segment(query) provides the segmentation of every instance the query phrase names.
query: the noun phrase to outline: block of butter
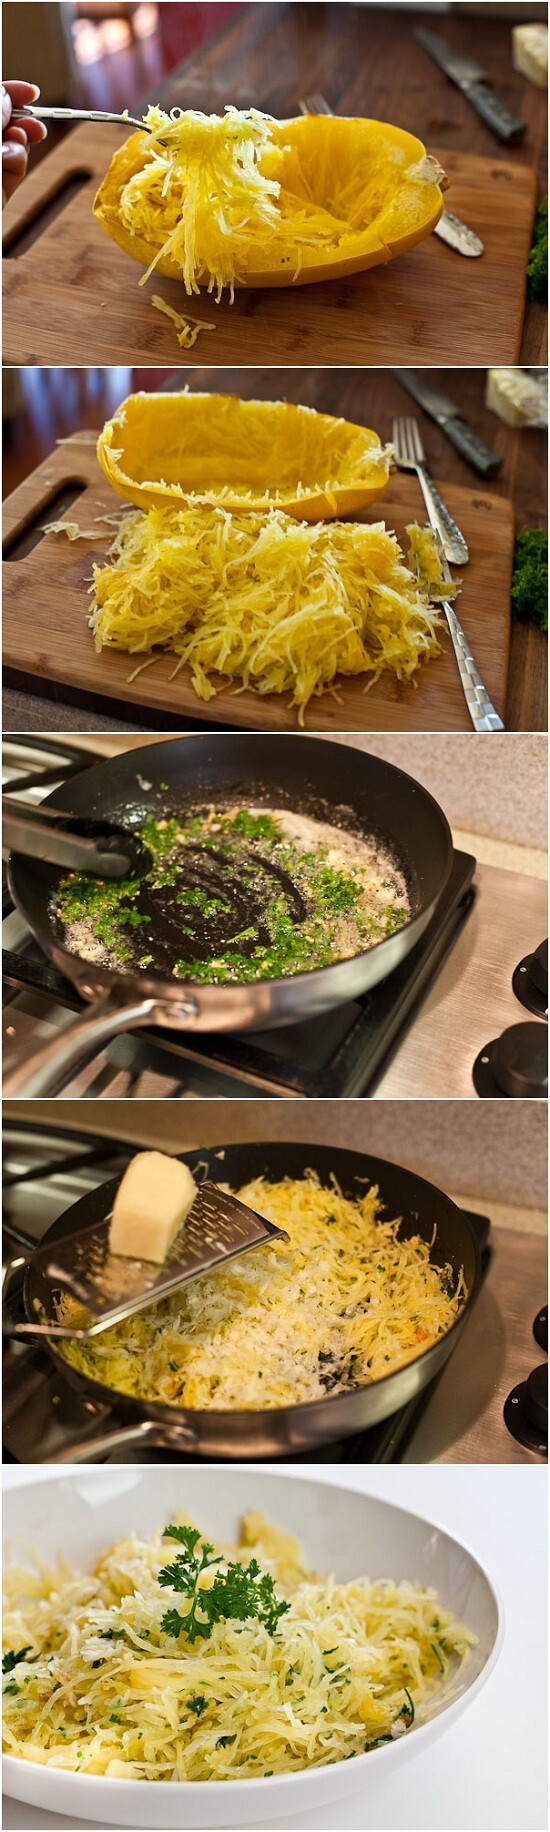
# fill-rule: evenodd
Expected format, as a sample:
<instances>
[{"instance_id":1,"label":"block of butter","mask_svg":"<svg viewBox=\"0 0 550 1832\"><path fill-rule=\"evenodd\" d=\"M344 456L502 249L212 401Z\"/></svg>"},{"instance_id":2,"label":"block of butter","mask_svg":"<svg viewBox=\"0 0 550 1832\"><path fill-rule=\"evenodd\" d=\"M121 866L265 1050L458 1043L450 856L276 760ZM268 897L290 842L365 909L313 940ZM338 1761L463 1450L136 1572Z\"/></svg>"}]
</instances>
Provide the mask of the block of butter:
<instances>
[{"instance_id":1,"label":"block of butter","mask_svg":"<svg viewBox=\"0 0 550 1832\"><path fill-rule=\"evenodd\" d=\"M179 1229L189 1213L197 1194L197 1186L187 1166L175 1158L154 1150L138 1153L128 1165L115 1196L109 1235L109 1246L113 1254L156 1262L162 1264Z\"/></svg>"},{"instance_id":2,"label":"block of butter","mask_svg":"<svg viewBox=\"0 0 550 1832\"><path fill-rule=\"evenodd\" d=\"M542 89L548 88L548 27L542 23L527 23L514 26L512 32L512 60L514 68L536 86Z\"/></svg>"}]
</instances>

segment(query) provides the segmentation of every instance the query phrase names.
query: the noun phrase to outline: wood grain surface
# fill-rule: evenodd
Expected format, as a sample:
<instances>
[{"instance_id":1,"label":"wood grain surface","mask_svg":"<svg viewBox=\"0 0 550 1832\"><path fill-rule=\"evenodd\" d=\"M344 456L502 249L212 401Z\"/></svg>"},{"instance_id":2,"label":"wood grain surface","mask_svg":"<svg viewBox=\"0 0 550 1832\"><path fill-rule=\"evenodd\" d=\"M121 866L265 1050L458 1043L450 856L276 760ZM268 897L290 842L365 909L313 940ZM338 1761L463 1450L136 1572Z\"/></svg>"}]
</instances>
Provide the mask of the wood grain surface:
<instances>
[{"instance_id":1,"label":"wood grain surface","mask_svg":"<svg viewBox=\"0 0 550 1832\"><path fill-rule=\"evenodd\" d=\"M79 689L170 713L176 730L179 717L200 716L206 708L193 692L186 668L170 683L175 657L162 654L129 685L128 677L139 659L111 650L96 654L87 621L89 606L87 590L93 558L103 560L113 532L99 533L97 542L67 542L63 536L36 536L41 523L57 516L60 492L74 493L75 499L66 516L88 529L99 514L112 511L115 499L97 465L94 434L85 432L60 446L5 503L4 517L6 558L3 571L5 665L31 677L41 676ZM468 540L471 556L458 609L488 691L501 715L505 707L510 627L509 594L513 540L513 505L476 486L447 492L449 506ZM462 731L471 729L449 640L443 632L441 655L419 672L417 687L384 677L365 695L357 679L342 680L340 705L327 694L311 702L306 717L307 730ZM259 697L250 691L238 694L226 686L208 704L208 719L240 728L284 730L296 729L296 711L288 708L286 696ZM395 474L383 505L374 505L363 521L384 518L403 540L405 523L420 514L420 494L414 478Z\"/></svg>"},{"instance_id":2,"label":"wood grain surface","mask_svg":"<svg viewBox=\"0 0 550 1832\"><path fill-rule=\"evenodd\" d=\"M111 241L92 215L92 197L122 134L116 127L84 125L77 127L19 189L4 213L4 362L16 364L189 364L189 354L180 350L173 325L150 304L156 292L178 310L207 318L217 325L214 333L202 333L198 347L203 364L252 362L317 363L504 363L517 361L521 341L527 261L535 201L535 174L507 159L492 161L461 153L448 156L450 206L481 234L487 252L478 261L464 260L432 236L385 267L313 285L237 293L233 306L225 299L216 306L206 296L187 302L183 284L154 275L140 287L143 270Z\"/></svg>"}]
</instances>

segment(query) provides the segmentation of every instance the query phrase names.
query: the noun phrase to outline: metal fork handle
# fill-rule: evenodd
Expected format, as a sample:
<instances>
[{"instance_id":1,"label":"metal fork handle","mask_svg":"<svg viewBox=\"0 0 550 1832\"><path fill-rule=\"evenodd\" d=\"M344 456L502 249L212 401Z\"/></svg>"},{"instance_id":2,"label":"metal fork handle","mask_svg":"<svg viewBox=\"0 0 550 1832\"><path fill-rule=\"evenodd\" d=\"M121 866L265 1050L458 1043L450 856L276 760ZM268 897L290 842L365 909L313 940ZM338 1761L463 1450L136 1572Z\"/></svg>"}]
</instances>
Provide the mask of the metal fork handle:
<instances>
[{"instance_id":1,"label":"metal fork handle","mask_svg":"<svg viewBox=\"0 0 550 1832\"><path fill-rule=\"evenodd\" d=\"M37 106L29 104L25 107L12 109L10 121L24 120L25 116L40 120L52 120L71 121L82 120L94 122L110 122L127 127L132 126L150 133L154 131L142 121L130 116L108 111L83 109L57 106Z\"/></svg>"},{"instance_id":2,"label":"metal fork handle","mask_svg":"<svg viewBox=\"0 0 550 1832\"><path fill-rule=\"evenodd\" d=\"M450 513L430 475L426 465L421 463L415 466L431 525L439 535L446 559L455 564L465 564L469 558L469 551L464 537Z\"/></svg>"},{"instance_id":3,"label":"metal fork handle","mask_svg":"<svg viewBox=\"0 0 550 1832\"><path fill-rule=\"evenodd\" d=\"M459 671L460 678L473 727L478 732L503 732L505 728L490 699L480 675L464 632L452 605L447 600L443 605L447 620Z\"/></svg>"}]
</instances>

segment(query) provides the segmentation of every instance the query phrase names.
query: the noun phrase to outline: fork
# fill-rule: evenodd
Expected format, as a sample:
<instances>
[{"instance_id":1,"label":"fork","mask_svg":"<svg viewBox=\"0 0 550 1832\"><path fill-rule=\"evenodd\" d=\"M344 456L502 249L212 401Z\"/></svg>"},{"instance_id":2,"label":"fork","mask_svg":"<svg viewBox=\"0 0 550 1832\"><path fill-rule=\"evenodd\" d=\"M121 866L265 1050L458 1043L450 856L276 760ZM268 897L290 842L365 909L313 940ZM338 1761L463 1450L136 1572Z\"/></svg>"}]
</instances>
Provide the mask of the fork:
<instances>
[{"instance_id":1,"label":"fork","mask_svg":"<svg viewBox=\"0 0 550 1832\"><path fill-rule=\"evenodd\" d=\"M463 543L465 559L469 557L467 546L432 483L425 466L424 453L417 422L412 419L394 420L393 439L395 461L400 468L414 470L419 477L430 522L440 549L442 573L445 580L451 579L448 557L448 547L442 537L438 509L442 510L447 521ZM488 695L458 617L451 603L445 599L441 607L445 613L456 658L463 691L473 727L478 732L501 732L505 728Z\"/></svg>"},{"instance_id":2,"label":"fork","mask_svg":"<svg viewBox=\"0 0 550 1832\"><path fill-rule=\"evenodd\" d=\"M144 121L132 117L125 113L121 114L107 111L78 109L58 106L37 106L29 104L19 109L12 109L10 121L24 120L25 116L40 120L110 122L126 127L132 126L152 134L156 131ZM160 138L157 130L155 137Z\"/></svg>"},{"instance_id":3,"label":"fork","mask_svg":"<svg viewBox=\"0 0 550 1832\"><path fill-rule=\"evenodd\" d=\"M484 245L479 236L451 211L444 209L433 233L454 251L469 258L477 258L485 252ZM333 115L334 112L322 94L314 94L300 99L299 105L302 113L314 115L318 114Z\"/></svg>"},{"instance_id":4,"label":"fork","mask_svg":"<svg viewBox=\"0 0 550 1832\"><path fill-rule=\"evenodd\" d=\"M456 564L465 564L469 558L469 551L465 539L442 499L429 474L418 424L414 417L394 418L392 440L395 462L399 469L413 471L418 477L430 523L439 537L446 560Z\"/></svg>"},{"instance_id":5,"label":"fork","mask_svg":"<svg viewBox=\"0 0 550 1832\"><path fill-rule=\"evenodd\" d=\"M452 604L445 599L441 607L445 613L456 658L461 682L468 710L474 730L479 733L494 732L503 732L505 727L490 699L480 675L463 629ZM442 571L444 579L450 580L451 575L449 567L441 548Z\"/></svg>"}]
</instances>

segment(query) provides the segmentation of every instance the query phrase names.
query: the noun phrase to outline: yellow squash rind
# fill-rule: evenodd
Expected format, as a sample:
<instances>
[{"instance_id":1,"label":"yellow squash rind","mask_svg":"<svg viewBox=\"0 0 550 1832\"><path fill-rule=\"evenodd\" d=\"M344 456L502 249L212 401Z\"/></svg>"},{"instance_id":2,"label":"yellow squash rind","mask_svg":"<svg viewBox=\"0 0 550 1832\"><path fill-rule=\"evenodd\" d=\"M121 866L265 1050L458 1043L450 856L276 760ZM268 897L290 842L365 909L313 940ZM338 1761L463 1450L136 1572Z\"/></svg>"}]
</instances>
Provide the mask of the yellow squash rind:
<instances>
[{"instance_id":1,"label":"yellow squash rind","mask_svg":"<svg viewBox=\"0 0 550 1832\"><path fill-rule=\"evenodd\" d=\"M100 434L97 451L101 468L115 492L141 508L181 508L199 502L233 511L278 508L308 523L361 511L383 494L389 478L390 458L375 432L301 405L284 402L241 400L238 396L183 392L162 394L135 393L124 401Z\"/></svg>"},{"instance_id":2,"label":"yellow squash rind","mask_svg":"<svg viewBox=\"0 0 550 1832\"><path fill-rule=\"evenodd\" d=\"M334 188L334 174L341 171L343 182L356 163L365 170L366 162L386 154L395 167L395 185L370 224L343 236L336 250L312 247L303 248L298 268L294 264L291 250L282 256L279 241L259 246L245 269L242 259L235 287L262 288L303 284L349 275L392 260L432 233L442 213L444 174L427 170L424 144L405 130L377 121L341 117L307 116L274 125L273 138L275 145L289 149L276 173L284 186L285 168L290 182L299 170L311 177L316 197L323 200L323 180ZM94 216L121 249L147 269L159 251L156 246L126 229L120 218L120 197L126 183L151 158L153 142L149 133L135 132L116 153L94 200ZM182 268L169 256L159 257L154 272L182 283ZM198 285L208 286L209 275L197 272Z\"/></svg>"}]
</instances>

